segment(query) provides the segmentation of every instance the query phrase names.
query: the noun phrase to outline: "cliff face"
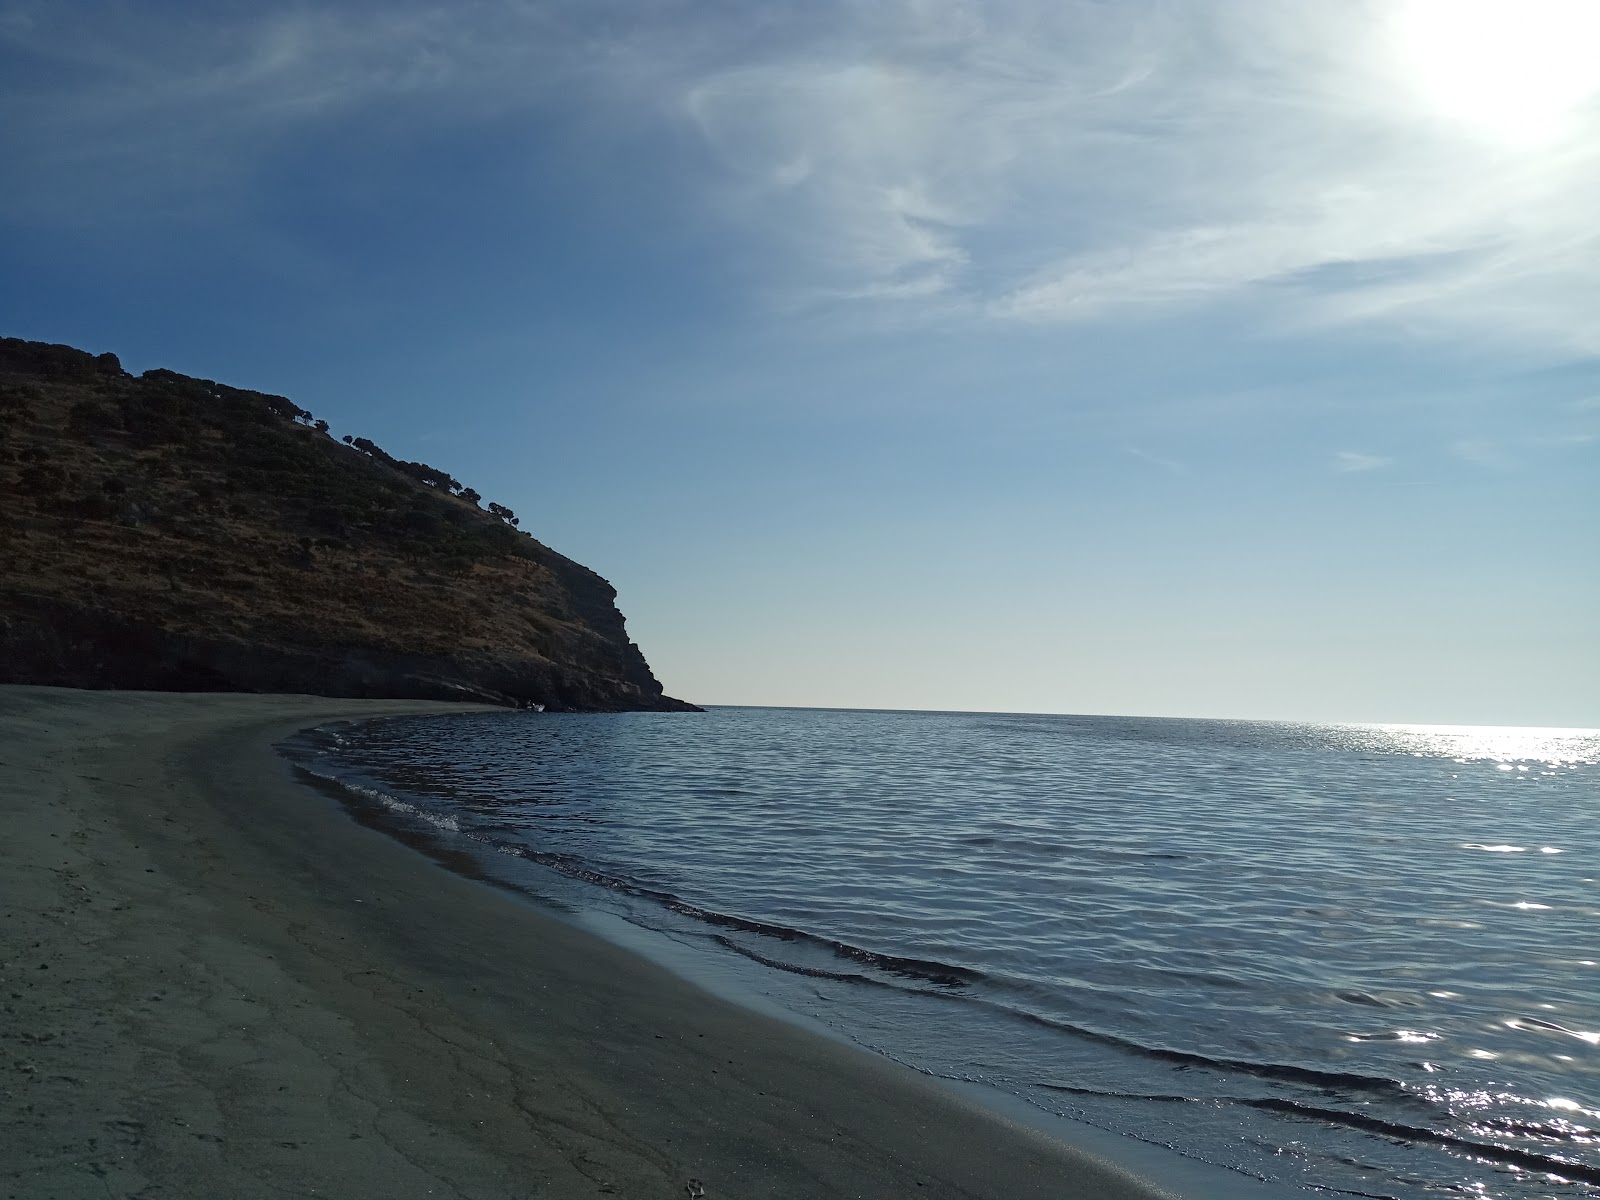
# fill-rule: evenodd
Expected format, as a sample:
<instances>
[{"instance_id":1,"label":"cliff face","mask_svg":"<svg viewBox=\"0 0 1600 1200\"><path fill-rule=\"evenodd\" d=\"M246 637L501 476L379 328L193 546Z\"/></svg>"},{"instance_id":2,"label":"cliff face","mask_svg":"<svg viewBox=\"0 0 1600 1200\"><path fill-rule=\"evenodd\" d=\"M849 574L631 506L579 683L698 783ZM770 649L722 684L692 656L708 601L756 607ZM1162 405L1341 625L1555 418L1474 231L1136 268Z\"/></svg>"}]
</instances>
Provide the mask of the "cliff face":
<instances>
[{"instance_id":1,"label":"cliff face","mask_svg":"<svg viewBox=\"0 0 1600 1200\"><path fill-rule=\"evenodd\" d=\"M304 692L336 696L469 699L570 710L693 709L665 695L625 628L607 581L514 528L515 517L434 468L394 459L364 438L342 443L289 400L161 371L130 377L113 355L0 338L0 682L119 688Z\"/></svg>"}]
</instances>

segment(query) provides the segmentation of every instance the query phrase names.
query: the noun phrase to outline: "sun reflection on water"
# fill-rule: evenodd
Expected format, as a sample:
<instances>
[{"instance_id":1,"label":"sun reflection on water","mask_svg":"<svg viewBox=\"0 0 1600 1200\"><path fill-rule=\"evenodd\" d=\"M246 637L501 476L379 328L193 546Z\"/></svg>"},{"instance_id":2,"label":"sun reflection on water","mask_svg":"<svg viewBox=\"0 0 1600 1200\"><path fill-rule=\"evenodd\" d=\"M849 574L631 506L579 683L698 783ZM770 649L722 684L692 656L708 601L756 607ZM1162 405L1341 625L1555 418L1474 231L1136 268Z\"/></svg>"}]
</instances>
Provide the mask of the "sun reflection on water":
<instances>
[{"instance_id":1,"label":"sun reflection on water","mask_svg":"<svg viewBox=\"0 0 1600 1200\"><path fill-rule=\"evenodd\" d=\"M1531 764L1558 767L1600 764L1600 730L1579 728L1400 724L1341 725L1339 739L1349 748L1373 752L1453 759L1462 762L1494 762L1503 770L1528 771Z\"/></svg>"}]
</instances>

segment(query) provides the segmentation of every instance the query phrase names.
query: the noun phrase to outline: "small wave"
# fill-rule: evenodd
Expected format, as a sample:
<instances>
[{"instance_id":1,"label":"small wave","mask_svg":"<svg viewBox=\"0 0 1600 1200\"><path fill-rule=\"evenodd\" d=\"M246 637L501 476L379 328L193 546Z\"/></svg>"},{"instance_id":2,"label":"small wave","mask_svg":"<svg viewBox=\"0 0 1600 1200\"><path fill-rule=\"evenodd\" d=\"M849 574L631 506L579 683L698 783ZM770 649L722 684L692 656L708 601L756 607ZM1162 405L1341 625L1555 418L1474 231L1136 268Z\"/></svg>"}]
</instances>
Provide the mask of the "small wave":
<instances>
[{"instance_id":1,"label":"small wave","mask_svg":"<svg viewBox=\"0 0 1600 1200\"><path fill-rule=\"evenodd\" d=\"M1415 1143L1430 1144L1528 1170L1557 1175L1569 1180L1600 1184L1600 1166L1594 1166L1557 1156L1479 1141L1445 1132L1401 1124L1370 1115L1314 1106L1282 1098L1243 1099L1237 1102L1259 1110L1276 1112L1291 1116L1334 1123L1346 1127Z\"/></svg>"},{"instance_id":2,"label":"small wave","mask_svg":"<svg viewBox=\"0 0 1600 1200\"><path fill-rule=\"evenodd\" d=\"M1399 1081L1382 1076L1324 1070L1291 1064L1263 1062L1206 1055L1195 1052L1150 1045L1119 1035L1096 1030L1021 1010L996 1006L1023 1020L1159 1061L1175 1063L1181 1067L1243 1074L1255 1077L1302 1084L1326 1090L1353 1090L1393 1096L1409 1095Z\"/></svg>"},{"instance_id":3,"label":"small wave","mask_svg":"<svg viewBox=\"0 0 1600 1200\"><path fill-rule=\"evenodd\" d=\"M431 812L382 790L359 784L301 766L305 773L354 795L376 802L390 810L419 818L442 830L453 833L461 833L459 821L453 816Z\"/></svg>"},{"instance_id":4,"label":"small wave","mask_svg":"<svg viewBox=\"0 0 1600 1200\"><path fill-rule=\"evenodd\" d=\"M824 978L836 981L872 985L879 982L859 973L836 972L786 962L766 956L751 948L723 935L716 935L713 940L726 948L761 964L791 973L813 978Z\"/></svg>"},{"instance_id":5,"label":"small wave","mask_svg":"<svg viewBox=\"0 0 1600 1200\"><path fill-rule=\"evenodd\" d=\"M1209 1099L1180 1094L1154 1094L1121 1092L1039 1082L1039 1088L1065 1094L1158 1103L1199 1103L1231 1105L1332 1124L1410 1143L1432 1145L1519 1168L1588 1183L1600 1183L1600 1168L1558 1156L1489 1143L1441 1131L1406 1124L1364 1114L1276 1097L1237 1097ZM1567 1134L1530 1125L1529 1132L1536 1136L1566 1138Z\"/></svg>"},{"instance_id":6,"label":"small wave","mask_svg":"<svg viewBox=\"0 0 1600 1200\"><path fill-rule=\"evenodd\" d=\"M1114 849L1102 846L1075 844L1070 845L1058 841L1024 837L987 834L973 834L955 838L957 844L983 849L998 849L1006 852L1048 857L1071 856L1078 859L1091 859L1113 862L1148 862L1185 860L1192 856L1179 852Z\"/></svg>"},{"instance_id":7,"label":"small wave","mask_svg":"<svg viewBox=\"0 0 1600 1200\"><path fill-rule=\"evenodd\" d=\"M1385 1008L1391 1007L1390 1003L1366 993L1350 991L1340 991L1334 993L1335 998L1344 1002L1370 1007Z\"/></svg>"},{"instance_id":8,"label":"small wave","mask_svg":"<svg viewBox=\"0 0 1600 1200\"><path fill-rule=\"evenodd\" d=\"M715 927L741 931L784 942L800 943L821 948L840 958L871 967L888 974L935 984L942 988L959 988L988 978L982 972L952 964L873 951L821 935L783 925L728 914L697 905L672 893L644 886L633 881L594 870L569 856L538 852L515 846L504 846L488 841L489 846L541 864L568 876L631 896L651 900L672 912ZM802 975L828 975L824 971L768 957L719 937L718 941L769 966ZM867 978L858 974L838 974L830 977L853 981Z\"/></svg>"},{"instance_id":9,"label":"small wave","mask_svg":"<svg viewBox=\"0 0 1600 1200\"><path fill-rule=\"evenodd\" d=\"M544 865L562 874L619 893L653 901L672 912L715 927L741 931L784 942L801 943L823 949L837 957L887 974L947 988L961 988L988 978L983 972L954 964L875 951L793 927L724 913L697 905L673 893L645 886L631 880L599 871L569 855L542 852L487 836L482 829L469 835L489 849ZM447 832L462 832L455 817L435 814L392 795L302 766L301 770L361 798L376 801L389 810L417 816ZM852 982L871 982L860 973L834 973L773 958L720 937L716 940L766 965L797 974L834 978Z\"/></svg>"},{"instance_id":10,"label":"small wave","mask_svg":"<svg viewBox=\"0 0 1600 1200\"><path fill-rule=\"evenodd\" d=\"M938 961L899 956L873 951L821 935L785 926L729 915L695 905L669 893L634 887L634 894L647 895L657 900L673 911L719 927L736 929L786 942L799 942L820 947L843 959L856 962L896 976L916 979L949 988L961 987L987 978L982 972ZM808 970L775 960L770 965L804 974Z\"/></svg>"},{"instance_id":11,"label":"small wave","mask_svg":"<svg viewBox=\"0 0 1600 1200\"><path fill-rule=\"evenodd\" d=\"M1505 1026L1513 1029L1552 1032L1572 1037L1592 1045L1600 1045L1600 1032L1577 1030L1555 1023L1532 1017L1513 1017L1504 1022Z\"/></svg>"}]
</instances>

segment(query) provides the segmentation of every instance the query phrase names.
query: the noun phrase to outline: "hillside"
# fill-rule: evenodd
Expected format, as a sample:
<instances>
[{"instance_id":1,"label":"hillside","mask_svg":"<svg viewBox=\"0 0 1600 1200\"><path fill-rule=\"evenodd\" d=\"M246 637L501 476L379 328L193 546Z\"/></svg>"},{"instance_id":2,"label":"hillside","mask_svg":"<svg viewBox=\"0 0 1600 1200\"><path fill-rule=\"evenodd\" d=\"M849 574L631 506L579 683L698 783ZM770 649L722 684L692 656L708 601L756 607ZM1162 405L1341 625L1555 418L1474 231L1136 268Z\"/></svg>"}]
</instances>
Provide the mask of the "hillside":
<instances>
[{"instance_id":1,"label":"hillside","mask_svg":"<svg viewBox=\"0 0 1600 1200\"><path fill-rule=\"evenodd\" d=\"M435 468L394 458L364 438L333 438L325 424L287 399L158 370L131 377L113 355L5 338L0 350L0 682L148 689L295 692L358 697L469 698L566 710L693 709L665 695L625 628L609 583L515 528L518 519Z\"/></svg>"}]
</instances>

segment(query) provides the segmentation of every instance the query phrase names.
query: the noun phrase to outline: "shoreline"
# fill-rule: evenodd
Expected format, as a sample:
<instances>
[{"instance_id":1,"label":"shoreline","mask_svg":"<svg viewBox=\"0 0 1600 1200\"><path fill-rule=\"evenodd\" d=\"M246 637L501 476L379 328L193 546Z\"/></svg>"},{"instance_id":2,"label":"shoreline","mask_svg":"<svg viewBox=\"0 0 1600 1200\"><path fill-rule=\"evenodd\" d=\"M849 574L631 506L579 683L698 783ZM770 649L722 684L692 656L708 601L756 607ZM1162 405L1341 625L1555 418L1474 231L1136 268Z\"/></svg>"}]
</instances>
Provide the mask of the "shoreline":
<instances>
[{"instance_id":1,"label":"shoreline","mask_svg":"<svg viewBox=\"0 0 1600 1200\"><path fill-rule=\"evenodd\" d=\"M451 870L349 817L335 801L300 782L271 746L294 731L332 720L469 708L424 702L0 688L0 869L9 882L0 951L6 1034L0 1173L7 1195L72 1196L683 1196L695 1180L707 1196L1091 1197L1142 1200L1170 1194L887 1061L721 999L642 957Z\"/></svg>"},{"instance_id":2,"label":"shoreline","mask_svg":"<svg viewBox=\"0 0 1600 1200\"><path fill-rule=\"evenodd\" d=\"M784 979L784 972L731 951L693 943L599 902L584 903L581 892L604 893L602 885L582 882L535 861L513 857L500 866L497 854L483 859L456 844L457 831L407 809L398 811L370 795L351 791L335 777L318 774L280 744L303 784L325 795L353 820L413 849L441 868L490 887L546 916L658 965L673 976L734 1005L875 1058L901 1062L948 1094L1119 1168L1155 1190L1189 1200L1292 1200L1308 1195L1304 1188L1270 1181L1182 1153L1162 1143L1051 1112L997 1085L939 1075L861 1044L846 1031L803 1012L775 996L773 984Z\"/></svg>"}]
</instances>

